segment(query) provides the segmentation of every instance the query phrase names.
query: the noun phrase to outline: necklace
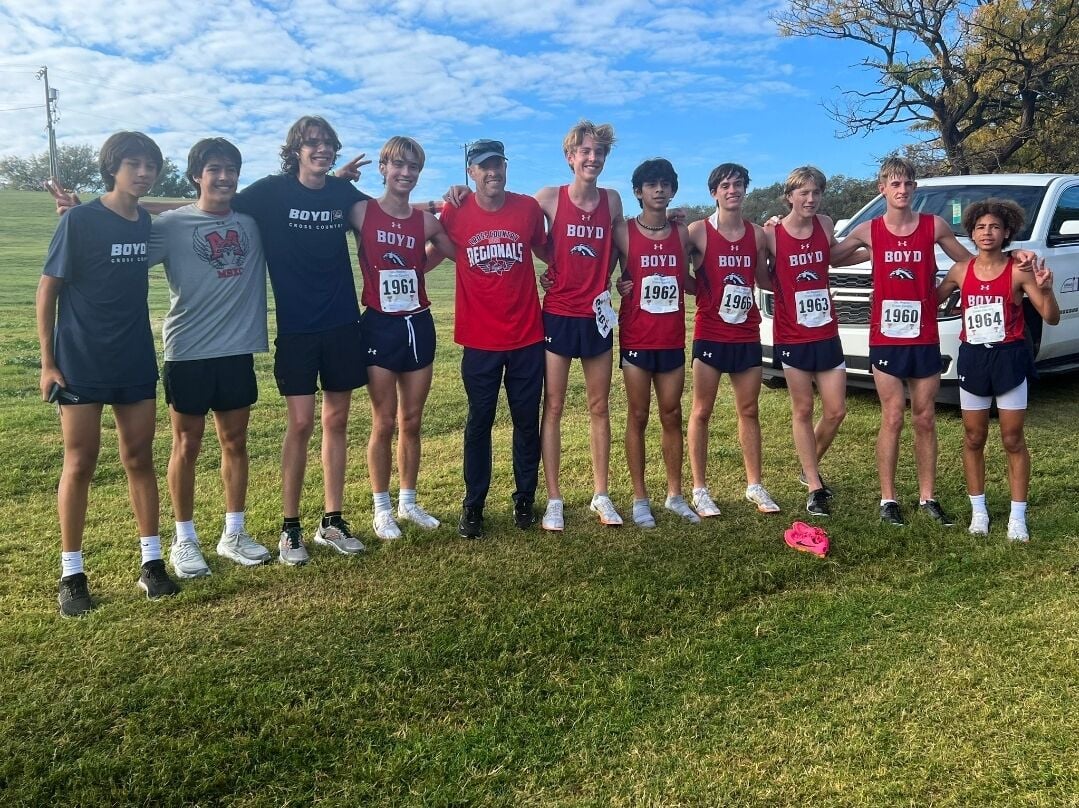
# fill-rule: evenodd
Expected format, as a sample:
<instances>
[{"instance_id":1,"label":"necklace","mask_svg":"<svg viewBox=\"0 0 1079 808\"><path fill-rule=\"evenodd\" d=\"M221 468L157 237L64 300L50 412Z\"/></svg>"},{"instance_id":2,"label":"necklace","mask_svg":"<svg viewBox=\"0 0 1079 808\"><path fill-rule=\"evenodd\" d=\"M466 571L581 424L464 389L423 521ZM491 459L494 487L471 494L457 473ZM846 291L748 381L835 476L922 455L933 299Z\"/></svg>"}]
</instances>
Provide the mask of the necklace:
<instances>
[{"instance_id":1,"label":"necklace","mask_svg":"<svg viewBox=\"0 0 1079 808\"><path fill-rule=\"evenodd\" d=\"M653 232L659 232L665 230L669 225L669 223L665 221L661 226L652 226L643 222L640 215L637 215L636 220L638 225L646 230Z\"/></svg>"}]
</instances>

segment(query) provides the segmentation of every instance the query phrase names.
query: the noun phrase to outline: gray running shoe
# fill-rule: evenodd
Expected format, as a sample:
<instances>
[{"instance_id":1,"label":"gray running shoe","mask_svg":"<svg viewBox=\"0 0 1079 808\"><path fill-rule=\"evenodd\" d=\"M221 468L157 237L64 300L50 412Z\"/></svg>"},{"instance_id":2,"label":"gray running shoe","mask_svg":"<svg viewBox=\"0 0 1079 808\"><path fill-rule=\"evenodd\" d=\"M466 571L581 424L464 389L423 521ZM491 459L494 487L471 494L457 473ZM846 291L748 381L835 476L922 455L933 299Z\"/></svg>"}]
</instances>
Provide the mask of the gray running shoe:
<instances>
[{"instance_id":1,"label":"gray running shoe","mask_svg":"<svg viewBox=\"0 0 1079 808\"><path fill-rule=\"evenodd\" d=\"M243 566L256 566L271 560L271 553L267 548L256 542L244 529L230 534L222 535L216 547L216 554Z\"/></svg>"},{"instance_id":2,"label":"gray running shoe","mask_svg":"<svg viewBox=\"0 0 1079 808\"><path fill-rule=\"evenodd\" d=\"M695 512L685 500L683 496L679 495L668 495L664 504L665 509L677 515L687 522L695 524L700 523L701 519L699 515Z\"/></svg>"},{"instance_id":3,"label":"gray running shoe","mask_svg":"<svg viewBox=\"0 0 1079 808\"><path fill-rule=\"evenodd\" d=\"M146 562L142 564L140 576L137 583L140 588L145 592L148 599L155 599L175 595L181 591L179 586L169 577L163 560L158 559Z\"/></svg>"},{"instance_id":4,"label":"gray running shoe","mask_svg":"<svg viewBox=\"0 0 1079 808\"><path fill-rule=\"evenodd\" d=\"M198 541L174 541L170 549L169 561L177 578L186 579L208 576L212 573L205 560Z\"/></svg>"},{"instance_id":5,"label":"gray running shoe","mask_svg":"<svg viewBox=\"0 0 1079 808\"><path fill-rule=\"evenodd\" d=\"M694 509L701 518L713 518L721 515L720 509L711 496L709 489L705 488L694 489L692 497L692 504Z\"/></svg>"},{"instance_id":6,"label":"gray running shoe","mask_svg":"<svg viewBox=\"0 0 1079 808\"><path fill-rule=\"evenodd\" d=\"M347 521L341 518L334 518L329 526L323 527L321 523L313 538L315 544L331 548L342 555L355 555L365 551L365 545L351 534Z\"/></svg>"},{"instance_id":7,"label":"gray running shoe","mask_svg":"<svg viewBox=\"0 0 1079 808\"><path fill-rule=\"evenodd\" d=\"M298 527L291 527L281 532L279 544L279 561L288 565L299 566L308 563L309 555L303 541L302 530Z\"/></svg>"},{"instance_id":8,"label":"gray running shoe","mask_svg":"<svg viewBox=\"0 0 1079 808\"><path fill-rule=\"evenodd\" d=\"M596 514L601 524L612 527L623 525L623 519L617 511L609 495L603 494L595 494L592 499L589 507L592 512Z\"/></svg>"},{"instance_id":9,"label":"gray running shoe","mask_svg":"<svg viewBox=\"0 0 1079 808\"><path fill-rule=\"evenodd\" d=\"M780 507L776 504L762 484L758 483L747 487L745 494L746 500L756 505L758 512L768 514L780 512Z\"/></svg>"},{"instance_id":10,"label":"gray running shoe","mask_svg":"<svg viewBox=\"0 0 1079 808\"><path fill-rule=\"evenodd\" d=\"M76 573L59 579L58 603L61 615L65 617L79 617L91 611L93 607L88 587L87 579L85 573Z\"/></svg>"},{"instance_id":11,"label":"gray running shoe","mask_svg":"<svg viewBox=\"0 0 1079 808\"><path fill-rule=\"evenodd\" d=\"M564 530L564 505L563 500L557 499L552 499L547 502L545 511L541 521L541 528L546 531L560 532Z\"/></svg>"},{"instance_id":12,"label":"gray running shoe","mask_svg":"<svg viewBox=\"0 0 1079 808\"><path fill-rule=\"evenodd\" d=\"M639 502L634 502L632 508L632 517L635 524L639 527L645 529L652 529L657 527L656 522L648 500Z\"/></svg>"}]
</instances>

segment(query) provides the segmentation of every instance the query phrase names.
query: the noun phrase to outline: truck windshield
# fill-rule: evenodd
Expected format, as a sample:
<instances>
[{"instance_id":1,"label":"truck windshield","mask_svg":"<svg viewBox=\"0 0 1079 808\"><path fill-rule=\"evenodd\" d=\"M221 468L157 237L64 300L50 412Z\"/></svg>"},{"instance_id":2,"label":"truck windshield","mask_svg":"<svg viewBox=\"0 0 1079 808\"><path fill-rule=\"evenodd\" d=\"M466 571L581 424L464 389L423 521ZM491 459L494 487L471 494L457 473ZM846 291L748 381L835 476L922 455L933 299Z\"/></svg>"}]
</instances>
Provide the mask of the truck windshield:
<instances>
[{"instance_id":1,"label":"truck windshield","mask_svg":"<svg viewBox=\"0 0 1079 808\"><path fill-rule=\"evenodd\" d=\"M969 204L992 197L1012 200L1024 208L1026 221L1021 231L1013 237L1012 241L1024 241L1030 238L1032 226L1046 190L1045 186L1023 185L966 185L957 183L953 185L920 186L915 190L914 211L938 215L950 225L955 236L966 237L961 224L962 212ZM853 219L838 235L842 236L859 224L883 214L885 209L885 201L879 196L867 209Z\"/></svg>"}]
</instances>

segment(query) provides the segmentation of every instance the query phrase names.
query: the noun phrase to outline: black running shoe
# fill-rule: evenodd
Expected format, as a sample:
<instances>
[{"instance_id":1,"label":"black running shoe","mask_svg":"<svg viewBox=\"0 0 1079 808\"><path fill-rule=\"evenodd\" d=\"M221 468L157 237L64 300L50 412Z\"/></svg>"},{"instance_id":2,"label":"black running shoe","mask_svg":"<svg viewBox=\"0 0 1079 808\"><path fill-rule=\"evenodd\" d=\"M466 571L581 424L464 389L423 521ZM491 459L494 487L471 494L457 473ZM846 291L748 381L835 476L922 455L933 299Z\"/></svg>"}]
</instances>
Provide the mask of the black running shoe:
<instances>
[{"instance_id":1,"label":"black running shoe","mask_svg":"<svg viewBox=\"0 0 1079 808\"><path fill-rule=\"evenodd\" d=\"M141 568L141 573L137 584L146 594L148 599L155 599L178 594L181 590L179 586L169 577L163 559L146 561Z\"/></svg>"},{"instance_id":2,"label":"black running shoe","mask_svg":"<svg viewBox=\"0 0 1079 808\"><path fill-rule=\"evenodd\" d=\"M905 524L902 517L899 505L896 501L887 501L880 506L880 521L895 526L904 526Z\"/></svg>"},{"instance_id":3,"label":"black running shoe","mask_svg":"<svg viewBox=\"0 0 1079 808\"><path fill-rule=\"evenodd\" d=\"M459 535L464 538L473 539L477 539L483 537L483 508L465 506L462 511L458 526Z\"/></svg>"},{"instance_id":4,"label":"black running shoe","mask_svg":"<svg viewBox=\"0 0 1079 808\"><path fill-rule=\"evenodd\" d=\"M830 515L830 509L827 495L824 489L822 488L811 491L807 496L806 509L808 513L814 516L826 516Z\"/></svg>"},{"instance_id":5,"label":"black running shoe","mask_svg":"<svg viewBox=\"0 0 1079 808\"><path fill-rule=\"evenodd\" d=\"M87 576L83 573L77 573L60 578L59 582L58 605L63 617L79 617L92 610L92 603L88 587Z\"/></svg>"},{"instance_id":6,"label":"black running shoe","mask_svg":"<svg viewBox=\"0 0 1079 808\"><path fill-rule=\"evenodd\" d=\"M518 528L524 530L529 528L536 524L537 520L537 516L534 510L534 502L530 499L521 499L516 502L514 508L514 522Z\"/></svg>"},{"instance_id":7,"label":"black running shoe","mask_svg":"<svg viewBox=\"0 0 1079 808\"><path fill-rule=\"evenodd\" d=\"M818 473L822 485L822 489L828 499L832 499L834 496L834 491ZM808 489L809 485L807 478L804 472L799 474L799 480L800 484Z\"/></svg>"},{"instance_id":8,"label":"black running shoe","mask_svg":"<svg viewBox=\"0 0 1079 808\"><path fill-rule=\"evenodd\" d=\"M919 505L920 511L943 527L949 527L954 526L954 521L946 515L938 501L934 499L930 499Z\"/></svg>"}]
</instances>

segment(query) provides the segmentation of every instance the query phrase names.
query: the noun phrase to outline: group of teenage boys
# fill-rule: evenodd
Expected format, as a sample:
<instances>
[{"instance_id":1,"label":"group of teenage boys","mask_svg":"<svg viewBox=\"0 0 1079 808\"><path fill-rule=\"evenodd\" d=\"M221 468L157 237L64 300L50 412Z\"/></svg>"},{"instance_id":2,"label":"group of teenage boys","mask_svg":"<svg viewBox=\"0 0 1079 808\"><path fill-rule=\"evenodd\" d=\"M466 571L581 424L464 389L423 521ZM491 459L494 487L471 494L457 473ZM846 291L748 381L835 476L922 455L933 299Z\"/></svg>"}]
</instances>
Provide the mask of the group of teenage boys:
<instances>
[{"instance_id":1,"label":"group of teenage boys","mask_svg":"<svg viewBox=\"0 0 1079 808\"><path fill-rule=\"evenodd\" d=\"M882 521L902 525L894 481L906 383L911 391L921 508L940 524L952 524L933 496L936 450L933 404L941 372L936 316L934 244L958 262L972 259L942 220L913 213L914 170L905 160L887 160L879 173L888 212L837 244L828 218L816 213L826 178L811 166L793 171L784 192L792 211L774 226L759 227L741 216L749 172L733 162L718 166L707 180L717 211L687 228L667 213L679 181L668 160L648 160L636 168L631 183L641 213L626 220L618 192L597 185L615 136L610 126L581 121L562 144L573 181L529 196L506 191L507 159L502 142L482 139L469 146L465 162L475 189L453 186L439 218L433 205L409 200L425 161L422 147L411 138L391 137L378 157L385 193L374 200L351 185L364 162L362 154L331 174L342 144L326 120L307 115L291 126L281 150L281 171L237 192L242 155L224 138L202 139L190 150L187 175L198 193L193 205L139 205L163 163L157 144L141 133L117 132L102 147L99 164L107 193L87 205L54 186L62 216L48 254L37 297L42 396L59 404L65 458L58 490L62 551L58 602L63 615L78 616L93 608L81 555L89 485L97 461L103 407L111 405L143 552L139 585L151 599L179 591L165 567L159 535L157 482L152 460L157 370L147 305L148 269L163 262L170 289L162 376L173 436L167 479L176 521L169 561L180 579L210 575L193 521L196 461L209 411L219 438L226 509L217 553L241 565L260 565L272 555L246 531L244 515L248 479L247 426L258 393L252 355L268 350L265 279L268 273L276 304L275 380L288 409L281 464L283 515L277 557L292 566L308 562L299 505L320 387L324 512L312 541L347 556L365 550L342 514L351 391L367 384L373 411L367 457L374 507L373 531L382 540L401 537L400 520L431 530L441 523L416 502L422 416L432 378L436 338L423 276L448 256L456 264L455 341L463 347L461 372L468 403L463 449L464 495L457 532L468 539L482 536L492 473L492 430L500 387L505 386L513 429L513 519L522 530L535 525L539 461L543 459L547 499L541 527L560 532L566 524L559 481L560 427L572 359L581 359L588 401L594 493L589 506L603 525L623 524L608 491L611 434L609 412L615 323L628 406L625 449L634 492L632 521L645 529L656 525L645 485L644 438L653 389L657 399L667 480L666 509L688 523L720 514L707 486L709 423L723 372L731 376L747 482L745 497L764 514L780 511L761 480L761 432L757 413L762 357L754 286L776 293L776 342L791 392L794 438L810 515L827 516L833 491L821 479L818 465L844 418L844 365L827 284L827 267L873 258L875 288L870 356L884 412L877 446ZM693 402L687 437L694 485L689 503L682 494L685 292L698 298L692 354ZM390 500L391 441L396 429L400 490L395 518ZM361 315L346 236L355 231L363 283ZM812 424L814 382L822 396L822 418ZM616 314L609 289L615 265L621 303ZM547 264L538 295L533 255Z\"/></svg>"}]
</instances>

